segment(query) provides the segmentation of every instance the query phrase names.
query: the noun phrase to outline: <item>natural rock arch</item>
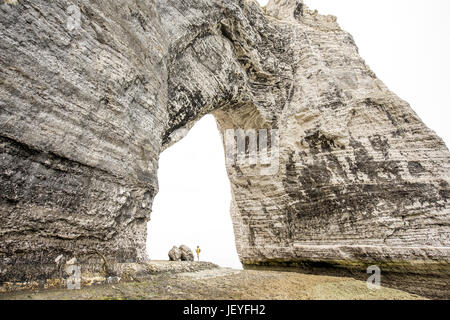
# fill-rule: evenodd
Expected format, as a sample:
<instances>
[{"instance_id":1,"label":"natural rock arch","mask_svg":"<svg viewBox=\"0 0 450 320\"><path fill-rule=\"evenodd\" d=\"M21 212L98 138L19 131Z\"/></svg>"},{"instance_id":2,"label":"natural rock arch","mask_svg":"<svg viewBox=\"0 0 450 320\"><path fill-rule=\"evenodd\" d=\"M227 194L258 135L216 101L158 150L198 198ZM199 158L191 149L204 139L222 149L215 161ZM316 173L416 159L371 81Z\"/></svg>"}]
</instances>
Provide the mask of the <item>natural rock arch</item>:
<instances>
[{"instance_id":1,"label":"natural rock arch","mask_svg":"<svg viewBox=\"0 0 450 320\"><path fill-rule=\"evenodd\" d=\"M105 258L110 263L145 262L146 227L153 199L158 189L156 175L160 151L180 139L199 117L211 112L218 121L220 129L279 129L280 168L275 175L254 175L236 165L228 167L233 194L232 213L239 255L243 264L296 263L304 261L354 263L366 262L395 263L424 262L428 265L438 262L448 270L449 250L449 153L443 141L424 125L407 104L389 91L361 59L351 36L339 28L334 17L317 15L298 0L271 0L264 10L253 0L133 1L78 1L82 22L78 28L67 28L69 1L21 1L16 6L3 4L0 10L0 67L3 73L0 79L0 142L1 146L0 179L0 281L19 281L57 277L60 271L60 262L75 256L86 272L100 269Z\"/></svg>"}]
</instances>

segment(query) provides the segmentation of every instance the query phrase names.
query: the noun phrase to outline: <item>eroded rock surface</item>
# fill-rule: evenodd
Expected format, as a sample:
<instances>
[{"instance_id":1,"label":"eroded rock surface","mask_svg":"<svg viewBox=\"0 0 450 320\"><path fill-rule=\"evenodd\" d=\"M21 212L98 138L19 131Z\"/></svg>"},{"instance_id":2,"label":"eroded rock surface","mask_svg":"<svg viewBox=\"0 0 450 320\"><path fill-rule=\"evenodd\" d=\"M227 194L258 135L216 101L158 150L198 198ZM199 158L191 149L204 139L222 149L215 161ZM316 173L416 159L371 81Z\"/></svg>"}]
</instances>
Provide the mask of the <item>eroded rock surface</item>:
<instances>
[{"instance_id":1,"label":"eroded rock surface","mask_svg":"<svg viewBox=\"0 0 450 320\"><path fill-rule=\"evenodd\" d=\"M181 245L179 248L181 252L181 260L184 261L194 261L194 256L193 252L189 247L185 245Z\"/></svg>"},{"instance_id":2,"label":"eroded rock surface","mask_svg":"<svg viewBox=\"0 0 450 320\"><path fill-rule=\"evenodd\" d=\"M277 171L261 175L266 166L230 164L227 168L232 187L232 214L238 252L244 264L320 261L435 262L447 264L449 260L449 241L450 155L443 141L424 125L407 103L388 90L361 58L351 35L340 29L334 17L321 15L308 9L300 0L271 0L264 10L253 0L216 0L78 1L80 25L68 25L75 13L70 1L19 0L17 5L0 4L0 281L22 281L54 277L59 271L56 259L62 255L64 262L75 257L85 270L100 269L105 259L115 263L146 262L146 232L153 199L158 190L157 173L159 153L184 136L199 118L211 112L223 134L229 129L277 129L279 133Z\"/></svg>"},{"instance_id":3,"label":"eroded rock surface","mask_svg":"<svg viewBox=\"0 0 450 320\"><path fill-rule=\"evenodd\" d=\"M173 247L169 252L168 254L170 261L181 261L182 253L181 251L178 247L174 246Z\"/></svg>"}]
</instances>

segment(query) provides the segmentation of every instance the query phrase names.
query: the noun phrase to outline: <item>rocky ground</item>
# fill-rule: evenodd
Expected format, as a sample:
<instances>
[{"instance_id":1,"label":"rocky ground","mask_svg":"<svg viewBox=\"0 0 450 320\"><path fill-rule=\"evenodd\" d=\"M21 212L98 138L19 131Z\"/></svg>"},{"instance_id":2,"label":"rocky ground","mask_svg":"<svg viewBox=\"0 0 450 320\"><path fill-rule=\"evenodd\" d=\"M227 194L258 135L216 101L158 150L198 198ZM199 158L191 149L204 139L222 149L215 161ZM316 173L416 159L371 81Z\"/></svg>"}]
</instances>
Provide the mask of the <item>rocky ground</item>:
<instances>
[{"instance_id":1,"label":"rocky ground","mask_svg":"<svg viewBox=\"0 0 450 320\"><path fill-rule=\"evenodd\" d=\"M223 268L214 268L185 272L178 264L175 271L155 274L144 280L132 282L87 287L80 290L51 290L0 294L0 299L50 299L65 300L69 299L84 300L179 299L223 299L227 300L242 299L264 299L303 300L326 299L393 299L397 300L412 299L425 299L422 297L391 288L383 288L379 290L369 290L364 281L355 280L351 278L302 274L303 273L266 270L238 270ZM160 267L165 265L166 270L171 269L170 264L159 262ZM188 269L193 270L191 264Z\"/></svg>"}]
</instances>

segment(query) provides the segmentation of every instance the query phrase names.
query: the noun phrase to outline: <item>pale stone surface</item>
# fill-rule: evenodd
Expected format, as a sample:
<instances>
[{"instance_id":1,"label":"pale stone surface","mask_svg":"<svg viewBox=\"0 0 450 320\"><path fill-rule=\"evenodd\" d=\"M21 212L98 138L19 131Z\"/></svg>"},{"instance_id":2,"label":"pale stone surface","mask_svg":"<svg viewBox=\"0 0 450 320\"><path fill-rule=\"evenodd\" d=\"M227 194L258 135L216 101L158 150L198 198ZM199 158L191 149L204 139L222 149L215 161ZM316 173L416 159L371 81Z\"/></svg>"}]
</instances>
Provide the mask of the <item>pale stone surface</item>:
<instances>
[{"instance_id":1,"label":"pale stone surface","mask_svg":"<svg viewBox=\"0 0 450 320\"><path fill-rule=\"evenodd\" d=\"M179 249L181 253L181 260L184 261L194 261L194 255L192 251L189 247L185 245L181 245L179 248Z\"/></svg>"},{"instance_id":2,"label":"pale stone surface","mask_svg":"<svg viewBox=\"0 0 450 320\"><path fill-rule=\"evenodd\" d=\"M181 261L182 256L182 252L181 251L178 247L174 246L173 247L169 252L168 254L170 261Z\"/></svg>"},{"instance_id":3,"label":"pale stone surface","mask_svg":"<svg viewBox=\"0 0 450 320\"><path fill-rule=\"evenodd\" d=\"M450 155L443 141L424 125L408 104L387 89L360 57L351 35L341 30L333 16L320 16L297 0L272 0L264 10L253 0L228 0L80 1L81 25L73 30L67 26L69 1L20 0L16 5L0 4L0 282L52 278L58 274L57 257L76 258L85 270L100 269L104 258L116 263L146 262L146 231L153 199L158 190L157 173L159 153L184 136L202 115L213 113L220 129L279 129L279 170L273 175L258 175L262 165L250 167L232 165L227 168L232 187L232 214L238 252L243 263L308 260L343 261L449 261L449 241Z\"/></svg>"},{"instance_id":4,"label":"pale stone surface","mask_svg":"<svg viewBox=\"0 0 450 320\"><path fill-rule=\"evenodd\" d=\"M189 247L185 245L181 245L180 247L173 246L173 247L169 252L168 254L170 261L194 261L194 256L192 251Z\"/></svg>"}]
</instances>

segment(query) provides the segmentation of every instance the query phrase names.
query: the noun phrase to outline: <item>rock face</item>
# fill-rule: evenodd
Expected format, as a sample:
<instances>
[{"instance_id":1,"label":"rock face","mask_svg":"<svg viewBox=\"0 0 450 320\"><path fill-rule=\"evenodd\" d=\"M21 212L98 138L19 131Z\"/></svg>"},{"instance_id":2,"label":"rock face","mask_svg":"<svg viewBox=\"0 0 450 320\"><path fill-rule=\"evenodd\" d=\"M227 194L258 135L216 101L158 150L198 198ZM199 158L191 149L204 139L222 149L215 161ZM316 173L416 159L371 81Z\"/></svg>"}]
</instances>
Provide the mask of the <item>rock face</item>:
<instances>
[{"instance_id":1,"label":"rock face","mask_svg":"<svg viewBox=\"0 0 450 320\"><path fill-rule=\"evenodd\" d=\"M194 256L193 252L189 247L185 245L181 245L179 248L179 249L181 252L181 260L184 261L194 261Z\"/></svg>"},{"instance_id":2,"label":"rock face","mask_svg":"<svg viewBox=\"0 0 450 320\"><path fill-rule=\"evenodd\" d=\"M197 120L209 112L215 116L227 148L227 129L268 129L273 134L268 148L275 154L276 164L230 162L227 168L232 187L232 214L238 252L244 264L307 261L437 262L449 266L450 155L443 141L424 125L407 103L388 90L361 58L351 35L340 29L334 17L321 15L309 10L300 0L272 0L264 10L253 0L178 0L117 1L79 0L77 8L69 1L19 0L17 4L0 4L0 282L50 278L58 275L56 258L62 255L66 261L75 256L83 271L101 268L103 255L110 263L146 262L146 232L153 199L158 190L157 173L159 154L184 136Z\"/></svg>"},{"instance_id":3,"label":"rock face","mask_svg":"<svg viewBox=\"0 0 450 320\"><path fill-rule=\"evenodd\" d=\"M182 246L178 247L175 246L170 250L168 254L170 261L194 261L194 256L192 251L189 247L185 245L180 245Z\"/></svg>"},{"instance_id":4,"label":"rock face","mask_svg":"<svg viewBox=\"0 0 450 320\"><path fill-rule=\"evenodd\" d=\"M168 254L170 261L181 261L182 259L182 253L180 249L178 247L174 246L173 247L169 252Z\"/></svg>"}]
</instances>

